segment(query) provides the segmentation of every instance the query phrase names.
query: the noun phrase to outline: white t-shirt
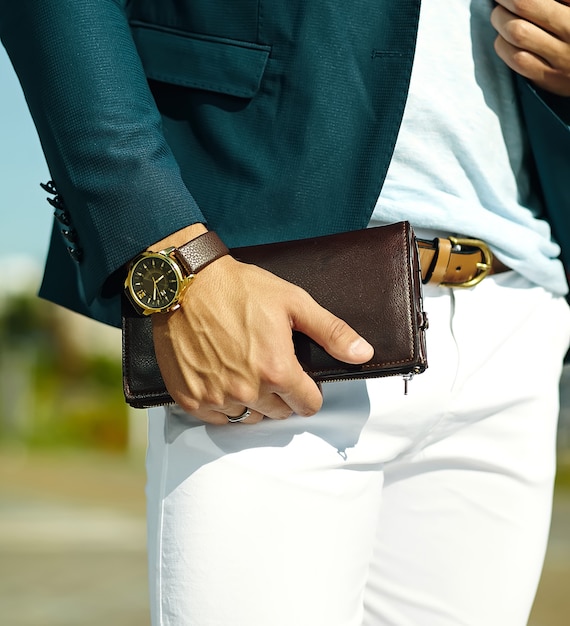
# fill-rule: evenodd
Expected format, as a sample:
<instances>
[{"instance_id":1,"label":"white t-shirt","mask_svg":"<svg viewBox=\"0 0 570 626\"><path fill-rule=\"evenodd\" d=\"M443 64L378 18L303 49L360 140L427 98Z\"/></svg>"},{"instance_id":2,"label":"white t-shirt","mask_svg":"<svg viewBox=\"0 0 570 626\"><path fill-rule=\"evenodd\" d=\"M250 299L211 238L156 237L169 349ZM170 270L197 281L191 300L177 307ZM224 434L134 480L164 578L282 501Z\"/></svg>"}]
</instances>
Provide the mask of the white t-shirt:
<instances>
[{"instance_id":1,"label":"white t-shirt","mask_svg":"<svg viewBox=\"0 0 570 626\"><path fill-rule=\"evenodd\" d=\"M416 56L411 78L410 92L392 162L371 221L372 226L407 219L416 228L480 238L488 242L499 259L532 281L558 294L566 293L567 285L563 267L558 259L559 246L552 241L549 223L540 219L541 205L532 182L530 153L517 103L513 75L494 51L493 44L496 34L489 21L493 2L489 0L423 0Z\"/></svg>"}]
</instances>

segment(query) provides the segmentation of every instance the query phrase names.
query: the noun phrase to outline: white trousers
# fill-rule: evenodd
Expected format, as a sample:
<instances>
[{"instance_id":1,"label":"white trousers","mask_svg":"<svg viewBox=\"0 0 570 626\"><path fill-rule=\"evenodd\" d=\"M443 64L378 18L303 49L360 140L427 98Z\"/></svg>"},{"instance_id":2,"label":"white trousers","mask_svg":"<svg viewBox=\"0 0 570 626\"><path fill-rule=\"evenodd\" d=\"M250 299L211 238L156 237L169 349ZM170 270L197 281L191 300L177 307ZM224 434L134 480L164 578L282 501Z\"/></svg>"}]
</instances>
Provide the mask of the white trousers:
<instances>
[{"instance_id":1,"label":"white trousers","mask_svg":"<svg viewBox=\"0 0 570 626\"><path fill-rule=\"evenodd\" d=\"M278 421L266 420L256 425L208 426L174 407L149 411L148 489L149 559L153 626L522 626L527 620L541 571L549 527L555 459L559 375L570 334L570 316L567 303L511 272L488 278L472 290L426 289L429 370L412 381L406 397L401 378L323 384L324 407L316 416Z\"/></svg>"}]
</instances>

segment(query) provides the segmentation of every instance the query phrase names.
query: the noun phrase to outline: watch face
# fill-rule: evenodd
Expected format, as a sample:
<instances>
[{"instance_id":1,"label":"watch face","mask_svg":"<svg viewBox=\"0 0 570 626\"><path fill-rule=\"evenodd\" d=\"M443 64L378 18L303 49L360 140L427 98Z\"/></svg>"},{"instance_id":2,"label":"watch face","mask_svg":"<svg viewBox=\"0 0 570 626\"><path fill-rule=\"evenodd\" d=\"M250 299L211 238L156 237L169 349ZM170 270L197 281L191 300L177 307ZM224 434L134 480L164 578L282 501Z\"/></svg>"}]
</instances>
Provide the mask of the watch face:
<instances>
[{"instance_id":1,"label":"watch face","mask_svg":"<svg viewBox=\"0 0 570 626\"><path fill-rule=\"evenodd\" d=\"M177 265L170 259L164 255L156 253L149 253L141 257L132 268L128 285L130 293L137 304L151 312L166 310L177 302L183 277Z\"/></svg>"}]
</instances>

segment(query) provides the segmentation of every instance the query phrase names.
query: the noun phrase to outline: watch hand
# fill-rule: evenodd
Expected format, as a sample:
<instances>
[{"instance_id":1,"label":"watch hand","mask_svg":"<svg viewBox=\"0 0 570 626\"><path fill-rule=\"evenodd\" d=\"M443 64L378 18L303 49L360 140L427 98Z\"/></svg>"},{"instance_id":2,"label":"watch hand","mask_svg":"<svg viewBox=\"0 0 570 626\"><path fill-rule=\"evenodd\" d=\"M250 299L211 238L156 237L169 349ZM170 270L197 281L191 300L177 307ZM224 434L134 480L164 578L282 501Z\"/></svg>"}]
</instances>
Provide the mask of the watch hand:
<instances>
[{"instance_id":1,"label":"watch hand","mask_svg":"<svg viewBox=\"0 0 570 626\"><path fill-rule=\"evenodd\" d=\"M155 300L156 300L157 288L157 282L152 276L150 277L153 283L153 294L152 299Z\"/></svg>"}]
</instances>

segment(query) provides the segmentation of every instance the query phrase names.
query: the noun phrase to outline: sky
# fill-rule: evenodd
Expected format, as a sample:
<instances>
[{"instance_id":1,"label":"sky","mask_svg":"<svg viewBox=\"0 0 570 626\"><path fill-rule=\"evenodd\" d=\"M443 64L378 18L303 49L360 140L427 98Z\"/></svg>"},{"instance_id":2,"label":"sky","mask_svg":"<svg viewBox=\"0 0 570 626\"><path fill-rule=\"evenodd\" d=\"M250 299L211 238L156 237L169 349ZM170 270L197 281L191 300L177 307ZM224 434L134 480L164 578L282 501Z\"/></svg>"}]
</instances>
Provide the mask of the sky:
<instances>
[{"instance_id":1,"label":"sky","mask_svg":"<svg viewBox=\"0 0 570 626\"><path fill-rule=\"evenodd\" d=\"M49 174L36 132L30 116L18 81L5 50L0 43L0 261L4 263L24 265L28 268L32 264L42 267L46 254L51 230L52 208L45 200L46 194L38 184L49 180Z\"/></svg>"}]
</instances>

